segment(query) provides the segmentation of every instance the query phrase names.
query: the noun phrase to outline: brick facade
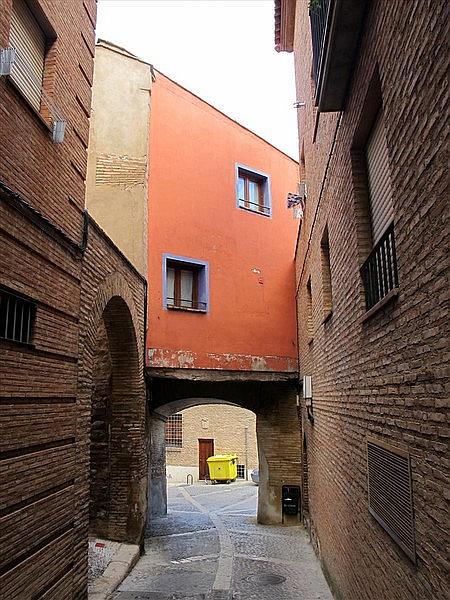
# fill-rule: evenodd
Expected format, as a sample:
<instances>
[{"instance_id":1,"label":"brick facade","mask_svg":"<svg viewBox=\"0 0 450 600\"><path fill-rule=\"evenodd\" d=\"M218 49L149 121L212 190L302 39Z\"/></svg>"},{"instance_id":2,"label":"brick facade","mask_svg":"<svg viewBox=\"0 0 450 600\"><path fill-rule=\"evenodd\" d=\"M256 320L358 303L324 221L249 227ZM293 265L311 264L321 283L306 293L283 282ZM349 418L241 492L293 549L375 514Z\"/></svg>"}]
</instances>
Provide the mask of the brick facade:
<instances>
[{"instance_id":1,"label":"brick facade","mask_svg":"<svg viewBox=\"0 0 450 600\"><path fill-rule=\"evenodd\" d=\"M196 478L198 473L199 459L199 439L214 439L214 450L215 454L234 452L238 455L238 464L245 465L246 455L248 470L258 467L256 432L256 416L252 413L238 407L223 405L201 405L182 411L182 448L167 446L166 461L168 467L195 467L189 471L194 473ZM247 427L247 436L244 432ZM171 480L169 468L169 481Z\"/></svg>"},{"instance_id":2,"label":"brick facade","mask_svg":"<svg viewBox=\"0 0 450 600\"><path fill-rule=\"evenodd\" d=\"M313 424L307 416L307 407L303 400L303 495L308 494L309 507L304 504L305 517L327 576L338 597L347 600L379 600L444 599L448 592L448 565L445 554L448 513L448 246L449 238L446 184L448 124L445 118L447 91L445 76L448 67L446 6L444 2L369 2L343 112L319 113L314 106L315 85L311 77L311 32L307 2L296 3L294 47L298 99L307 105L299 110L300 149L304 160L308 196L296 254L300 374L313 376ZM394 200L394 225L399 281L398 293L367 314L359 269L371 250L367 197L367 179L361 132L369 124L371 87L378 70ZM368 512L366 440L369 436L408 451L410 456L417 564L413 563ZM324 306L329 300L323 279L321 239L328 228L333 313L324 319ZM308 299L309 280L312 302Z\"/></svg>"},{"instance_id":3,"label":"brick facade","mask_svg":"<svg viewBox=\"0 0 450 600\"><path fill-rule=\"evenodd\" d=\"M111 537L136 541L141 537L145 501L146 453L144 438L145 392L143 382L143 358L145 282L93 221L84 215L84 185L89 121L96 1L88 0L63 5L55 0L42 0L28 3L46 34L58 37L47 49L43 90L67 121L64 143L53 144L47 109L38 114L5 76L0 79L0 287L32 301L37 306L30 345L0 339L0 461L1 549L0 594L3 598L22 600L40 597L62 599L86 597L89 506L89 442L96 333L102 320L108 333L112 370L112 408L121 413L111 435L126 437L133 459L128 470L128 455L116 453L111 477L118 502L108 508L108 531ZM8 47L12 0L5 0L0 13L0 48Z\"/></svg>"}]
</instances>

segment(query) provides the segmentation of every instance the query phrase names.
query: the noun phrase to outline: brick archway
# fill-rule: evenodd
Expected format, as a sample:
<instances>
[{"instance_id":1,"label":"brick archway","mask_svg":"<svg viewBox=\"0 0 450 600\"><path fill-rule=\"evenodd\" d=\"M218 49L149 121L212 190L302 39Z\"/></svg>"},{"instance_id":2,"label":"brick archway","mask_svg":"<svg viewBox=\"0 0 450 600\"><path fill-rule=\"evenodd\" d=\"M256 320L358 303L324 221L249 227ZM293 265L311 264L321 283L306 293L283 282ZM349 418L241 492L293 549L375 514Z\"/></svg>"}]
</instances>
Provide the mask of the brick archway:
<instances>
[{"instance_id":1,"label":"brick archway","mask_svg":"<svg viewBox=\"0 0 450 600\"><path fill-rule=\"evenodd\" d=\"M232 380L217 379L201 380L165 377L154 377L151 382L151 457L149 487L149 514L156 516L165 514L167 507L165 465L164 422L169 415L189 407L210 403L217 404L231 404L254 412L256 416L256 432L258 448L259 464L258 522L264 524L278 524L283 522L281 499L283 485L301 486L301 448L300 429L298 420L296 380L239 380L234 373Z\"/></svg>"},{"instance_id":2,"label":"brick archway","mask_svg":"<svg viewBox=\"0 0 450 600\"><path fill-rule=\"evenodd\" d=\"M90 449L94 449L92 460L98 462L90 467L90 474L94 476L94 498L91 493L91 532L110 539L139 543L142 538L146 515L147 459L145 435L145 388L143 374L142 336L132 293L125 279L117 272L106 277L98 289L91 307L87 307L87 324L84 338L81 343L83 348L80 382L84 412L83 425L86 432L86 456L90 456ZM105 366L103 378L108 384L102 388L102 400L105 410L103 415L99 413L99 374ZM86 469L83 474L86 484L84 493L89 494L89 474ZM102 427L105 434L100 440L97 434ZM103 445L108 451L97 453L98 448ZM101 466L103 479L97 477Z\"/></svg>"}]
</instances>

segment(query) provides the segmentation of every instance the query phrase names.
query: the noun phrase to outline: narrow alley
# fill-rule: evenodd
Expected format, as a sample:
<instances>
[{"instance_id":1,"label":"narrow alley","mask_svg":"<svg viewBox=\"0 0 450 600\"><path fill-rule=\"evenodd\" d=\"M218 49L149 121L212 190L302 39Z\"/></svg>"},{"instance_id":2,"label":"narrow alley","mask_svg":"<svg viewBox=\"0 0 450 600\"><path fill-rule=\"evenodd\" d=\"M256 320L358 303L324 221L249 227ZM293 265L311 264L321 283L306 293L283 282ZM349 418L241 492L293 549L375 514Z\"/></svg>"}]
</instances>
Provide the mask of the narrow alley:
<instances>
[{"instance_id":1,"label":"narrow alley","mask_svg":"<svg viewBox=\"0 0 450 600\"><path fill-rule=\"evenodd\" d=\"M304 527L263 526L256 523L257 486L250 482L211 486L201 482L191 486L170 484L168 494L168 515L150 520L147 530L144 554L114 596L114 600L204 600L219 600L231 598L238 600L332 600L332 597Z\"/></svg>"},{"instance_id":2,"label":"narrow alley","mask_svg":"<svg viewBox=\"0 0 450 600\"><path fill-rule=\"evenodd\" d=\"M0 0L0 600L449 600L450 289L448 172L449 104L448 1L333 0Z\"/></svg>"}]
</instances>

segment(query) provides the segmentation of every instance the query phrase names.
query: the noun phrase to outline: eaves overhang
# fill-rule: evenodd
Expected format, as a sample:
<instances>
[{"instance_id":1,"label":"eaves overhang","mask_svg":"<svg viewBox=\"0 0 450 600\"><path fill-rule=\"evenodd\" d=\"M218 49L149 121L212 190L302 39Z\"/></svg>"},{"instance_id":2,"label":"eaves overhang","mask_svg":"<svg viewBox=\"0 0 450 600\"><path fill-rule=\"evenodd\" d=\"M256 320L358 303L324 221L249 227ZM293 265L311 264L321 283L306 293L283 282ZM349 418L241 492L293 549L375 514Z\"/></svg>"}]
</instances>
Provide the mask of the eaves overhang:
<instances>
[{"instance_id":1,"label":"eaves overhang","mask_svg":"<svg viewBox=\"0 0 450 600\"><path fill-rule=\"evenodd\" d=\"M277 52L292 52L294 45L295 16L296 4L296 0L275 0L275 29L274 33L275 37L275 48Z\"/></svg>"}]
</instances>

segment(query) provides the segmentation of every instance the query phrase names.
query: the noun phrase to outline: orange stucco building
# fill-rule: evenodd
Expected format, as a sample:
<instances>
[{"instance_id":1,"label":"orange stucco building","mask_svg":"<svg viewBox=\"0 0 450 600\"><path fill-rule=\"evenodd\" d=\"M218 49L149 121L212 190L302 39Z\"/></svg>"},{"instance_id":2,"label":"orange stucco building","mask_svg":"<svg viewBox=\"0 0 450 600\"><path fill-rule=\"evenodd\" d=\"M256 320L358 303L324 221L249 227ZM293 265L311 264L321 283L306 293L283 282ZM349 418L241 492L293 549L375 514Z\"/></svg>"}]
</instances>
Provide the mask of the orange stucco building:
<instances>
[{"instance_id":1,"label":"orange stucco building","mask_svg":"<svg viewBox=\"0 0 450 600\"><path fill-rule=\"evenodd\" d=\"M152 114L150 130L148 245L149 293L149 316L147 346L147 364L149 368L224 369L228 370L285 372L297 370L294 261L293 256L298 223L286 206L287 193L297 191L298 163L276 148L156 70L152 93Z\"/></svg>"},{"instance_id":2,"label":"orange stucco building","mask_svg":"<svg viewBox=\"0 0 450 600\"><path fill-rule=\"evenodd\" d=\"M153 71L149 144L148 217L148 290L147 377L151 413L149 498L150 514L157 515L166 512L166 465L179 466L173 451L166 453L167 433L174 433L181 453L189 447L198 449L198 461L190 460L200 479L208 476L207 460L223 443L211 428L195 433L182 420L182 412L191 407L208 404L214 415L214 426L232 433L238 429L237 420L229 416L223 405L231 405L250 410L255 416L260 476L258 503L258 521L262 523L284 523L281 500L284 486L300 486L300 441L297 412L298 376L296 337L294 254L298 223L286 205L288 194L298 190L298 163L272 145L157 71ZM237 451L236 443L224 445Z\"/></svg>"}]
</instances>

